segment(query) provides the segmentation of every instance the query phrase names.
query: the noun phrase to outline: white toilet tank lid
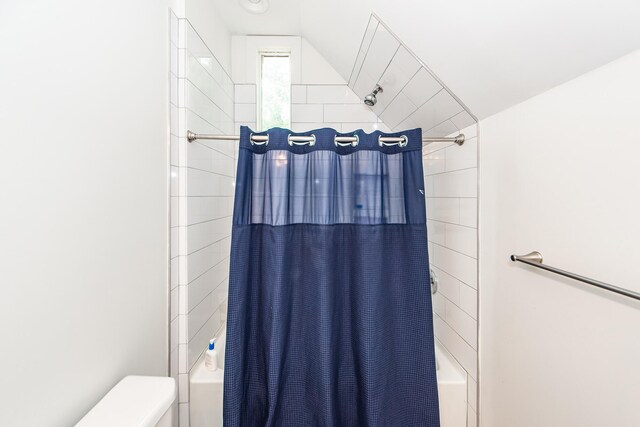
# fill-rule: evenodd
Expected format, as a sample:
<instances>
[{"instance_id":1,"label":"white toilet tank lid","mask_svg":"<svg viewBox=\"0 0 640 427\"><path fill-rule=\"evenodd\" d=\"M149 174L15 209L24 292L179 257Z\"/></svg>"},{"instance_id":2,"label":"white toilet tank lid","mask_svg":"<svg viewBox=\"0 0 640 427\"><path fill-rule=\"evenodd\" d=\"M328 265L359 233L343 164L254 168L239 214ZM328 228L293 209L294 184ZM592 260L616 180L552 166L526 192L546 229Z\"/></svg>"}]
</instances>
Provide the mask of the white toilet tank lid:
<instances>
[{"instance_id":1,"label":"white toilet tank lid","mask_svg":"<svg viewBox=\"0 0 640 427\"><path fill-rule=\"evenodd\" d=\"M123 426L154 427L171 406L176 399L176 390L175 379L168 377L138 376L127 376L108 392L106 396L84 416L76 426L83 427L104 427Z\"/></svg>"}]
</instances>

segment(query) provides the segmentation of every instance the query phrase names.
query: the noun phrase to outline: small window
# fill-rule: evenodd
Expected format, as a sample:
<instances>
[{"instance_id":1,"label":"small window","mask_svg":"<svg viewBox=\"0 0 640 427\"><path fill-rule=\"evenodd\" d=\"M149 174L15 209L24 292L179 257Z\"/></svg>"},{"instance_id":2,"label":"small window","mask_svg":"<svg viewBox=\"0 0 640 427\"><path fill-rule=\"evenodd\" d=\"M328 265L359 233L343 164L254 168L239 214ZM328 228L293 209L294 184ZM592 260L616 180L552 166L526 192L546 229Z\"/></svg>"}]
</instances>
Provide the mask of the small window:
<instances>
[{"instance_id":1,"label":"small window","mask_svg":"<svg viewBox=\"0 0 640 427\"><path fill-rule=\"evenodd\" d=\"M291 76L290 57L288 53L278 52L263 52L260 57L260 83L258 115L258 126L261 130L265 130L274 127L290 128L291 94Z\"/></svg>"}]
</instances>

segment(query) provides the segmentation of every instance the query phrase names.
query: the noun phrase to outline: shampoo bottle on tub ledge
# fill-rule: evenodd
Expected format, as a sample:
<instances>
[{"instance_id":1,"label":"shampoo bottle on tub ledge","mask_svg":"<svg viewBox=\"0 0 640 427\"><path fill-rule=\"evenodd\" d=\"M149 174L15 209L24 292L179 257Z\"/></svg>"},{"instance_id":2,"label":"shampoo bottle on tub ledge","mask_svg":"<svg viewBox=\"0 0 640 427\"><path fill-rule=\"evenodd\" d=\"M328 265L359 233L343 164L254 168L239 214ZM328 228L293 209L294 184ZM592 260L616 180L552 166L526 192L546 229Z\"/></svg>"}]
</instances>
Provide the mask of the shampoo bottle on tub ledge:
<instances>
[{"instance_id":1,"label":"shampoo bottle on tub ledge","mask_svg":"<svg viewBox=\"0 0 640 427\"><path fill-rule=\"evenodd\" d=\"M215 349L215 339L211 339L209 343L208 349L205 354L205 366L209 371L213 371L217 370L217 352Z\"/></svg>"}]
</instances>

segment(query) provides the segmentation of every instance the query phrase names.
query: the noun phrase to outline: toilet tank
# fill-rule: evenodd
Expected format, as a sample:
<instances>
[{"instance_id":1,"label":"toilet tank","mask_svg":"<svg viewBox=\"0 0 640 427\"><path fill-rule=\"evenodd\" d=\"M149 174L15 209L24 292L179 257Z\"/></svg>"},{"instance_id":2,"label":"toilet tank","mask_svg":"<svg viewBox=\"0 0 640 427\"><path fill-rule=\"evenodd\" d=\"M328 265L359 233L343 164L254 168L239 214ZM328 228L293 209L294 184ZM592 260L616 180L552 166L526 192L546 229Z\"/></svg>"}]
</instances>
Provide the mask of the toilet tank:
<instances>
[{"instance_id":1,"label":"toilet tank","mask_svg":"<svg viewBox=\"0 0 640 427\"><path fill-rule=\"evenodd\" d=\"M178 425L177 421L176 398L177 394L175 380L169 377L135 376L127 376L108 392L101 401L92 408L75 426L80 427L111 427L115 426L128 427L174 427Z\"/></svg>"}]
</instances>

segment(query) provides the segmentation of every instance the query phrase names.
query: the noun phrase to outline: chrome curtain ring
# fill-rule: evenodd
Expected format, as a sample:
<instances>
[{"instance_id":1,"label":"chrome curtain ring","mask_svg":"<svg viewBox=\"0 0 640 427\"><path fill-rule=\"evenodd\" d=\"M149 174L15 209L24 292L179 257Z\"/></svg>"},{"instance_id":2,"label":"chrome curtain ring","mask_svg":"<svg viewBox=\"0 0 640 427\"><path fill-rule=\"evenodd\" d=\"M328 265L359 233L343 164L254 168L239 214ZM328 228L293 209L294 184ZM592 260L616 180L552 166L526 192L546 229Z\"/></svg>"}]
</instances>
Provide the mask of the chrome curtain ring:
<instances>
[{"instance_id":1,"label":"chrome curtain ring","mask_svg":"<svg viewBox=\"0 0 640 427\"><path fill-rule=\"evenodd\" d=\"M250 135L250 140L252 145L268 145L269 138L268 135L254 135L252 132Z\"/></svg>"},{"instance_id":2,"label":"chrome curtain ring","mask_svg":"<svg viewBox=\"0 0 640 427\"><path fill-rule=\"evenodd\" d=\"M338 147L342 147L349 146L356 147L359 143L359 137L356 133L352 136L341 136L335 135L334 140L335 146Z\"/></svg>"},{"instance_id":3,"label":"chrome curtain ring","mask_svg":"<svg viewBox=\"0 0 640 427\"><path fill-rule=\"evenodd\" d=\"M315 134L313 134L309 136L297 136L290 134L288 136L288 142L290 146L297 145L303 145L314 146L316 142L316 138Z\"/></svg>"},{"instance_id":4,"label":"chrome curtain ring","mask_svg":"<svg viewBox=\"0 0 640 427\"><path fill-rule=\"evenodd\" d=\"M379 146L382 147L388 146L392 146L396 145L400 147L405 147L408 143L408 138L405 134L399 137L385 137L381 135L379 137Z\"/></svg>"}]
</instances>

